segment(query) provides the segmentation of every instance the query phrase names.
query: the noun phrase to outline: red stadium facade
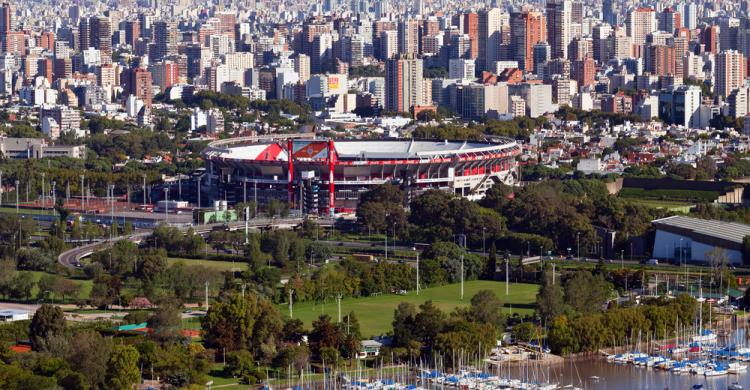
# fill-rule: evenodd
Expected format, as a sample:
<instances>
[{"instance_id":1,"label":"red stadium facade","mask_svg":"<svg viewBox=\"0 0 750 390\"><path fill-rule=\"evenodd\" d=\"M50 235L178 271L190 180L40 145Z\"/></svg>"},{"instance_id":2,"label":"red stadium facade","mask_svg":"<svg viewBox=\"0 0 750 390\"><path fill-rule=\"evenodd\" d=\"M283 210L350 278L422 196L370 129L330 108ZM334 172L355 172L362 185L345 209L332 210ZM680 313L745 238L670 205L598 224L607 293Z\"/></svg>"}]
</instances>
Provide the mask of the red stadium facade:
<instances>
[{"instance_id":1,"label":"red stadium facade","mask_svg":"<svg viewBox=\"0 0 750 390\"><path fill-rule=\"evenodd\" d=\"M355 212L360 194L377 185L391 183L401 186L409 196L424 190L436 188L469 198L481 198L487 189L499 182L513 184L517 179L515 159L522 149L515 141L508 139L500 143L405 140L352 140L290 139L284 142L250 143L223 141L212 144L203 152L206 162L211 198L231 202L255 201L262 205L273 199L288 202L292 208L311 214L330 215Z\"/></svg>"}]
</instances>

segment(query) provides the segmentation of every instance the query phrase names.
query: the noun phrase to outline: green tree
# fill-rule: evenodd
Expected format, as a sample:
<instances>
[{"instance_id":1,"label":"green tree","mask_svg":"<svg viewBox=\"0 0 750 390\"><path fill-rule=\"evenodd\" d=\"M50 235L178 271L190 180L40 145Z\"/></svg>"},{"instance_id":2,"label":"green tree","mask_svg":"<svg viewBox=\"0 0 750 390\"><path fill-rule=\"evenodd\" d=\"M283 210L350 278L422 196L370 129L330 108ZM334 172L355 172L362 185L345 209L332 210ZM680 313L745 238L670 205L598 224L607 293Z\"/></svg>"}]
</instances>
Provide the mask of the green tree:
<instances>
[{"instance_id":1,"label":"green tree","mask_svg":"<svg viewBox=\"0 0 750 390\"><path fill-rule=\"evenodd\" d=\"M531 342L537 334L537 328L533 323L529 322L523 322L523 323L513 326L512 330L512 334L516 341L525 342Z\"/></svg>"},{"instance_id":2,"label":"green tree","mask_svg":"<svg viewBox=\"0 0 750 390\"><path fill-rule=\"evenodd\" d=\"M179 307L174 304L162 304L159 309L148 320L148 327L153 330L152 336L161 341L177 340L181 336L180 332L182 328L181 312Z\"/></svg>"},{"instance_id":3,"label":"green tree","mask_svg":"<svg viewBox=\"0 0 750 390\"><path fill-rule=\"evenodd\" d=\"M132 389L134 384L138 383L140 378L140 373L138 368L139 352L133 346L117 345L113 347L108 361L105 381L108 389L121 390L128 390Z\"/></svg>"},{"instance_id":4,"label":"green tree","mask_svg":"<svg viewBox=\"0 0 750 390\"><path fill-rule=\"evenodd\" d=\"M471 298L470 307L471 319L477 322L482 323L491 324L497 331L501 331L505 328L506 319L502 312L502 303L495 293L492 290L484 289L479 291Z\"/></svg>"},{"instance_id":5,"label":"green tree","mask_svg":"<svg viewBox=\"0 0 750 390\"><path fill-rule=\"evenodd\" d=\"M564 292L560 282L558 281L553 281L552 268L548 266L545 269L543 274L541 286L536 298L536 307L540 316L548 321L557 316L563 313L565 307L564 298Z\"/></svg>"},{"instance_id":6,"label":"green tree","mask_svg":"<svg viewBox=\"0 0 750 390\"><path fill-rule=\"evenodd\" d=\"M258 380L265 376L254 363L252 354L246 350L240 350L228 353L226 357L226 364L224 368L225 375L240 378L242 383L250 384L254 384L258 382Z\"/></svg>"},{"instance_id":7,"label":"green tree","mask_svg":"<svg viewBox=\"0 0 750 390\"><path fill-rule=\"evenodd\" d=\"M250 291L243 296L235 294L213 304L206 315L201 320L203 338L206 346L212 348L221 348L230 351L245 349L249 350L256 360L267 361L275 354L281 337L282 323L278 310L270 301Z\"/></svg>"},{"instance_id":8,"label":"green tree","mask_svg":"<svg viewBox=\"0 0 750 390\"><path fill-rule=\"evenodd\" d=\"M61 335L64 331L66 325L63 310L58 306L53 306L48 304L44 304L35 312L30 325L29 334L32 344L35 350L40 350L41 346L48 338Z\"/></svg>"},{"instance_id":9,"label":"green tree","mask_svg":"<svg viewBox=\"0 0 750 390\"><path fill-rule=\"evenodd\" d=\"M430 348L434 347L435 341L438 335L442 329L446 320L446 315L439 308L435 306L430 299L419 306L420 312L415 315L415 327L418 335L423 343Z\"/></svg>"},{"instance_id":10,"label":"green tree","mask_svg":"<svg viewBox=\"0 0 750 390\"><path fill-rule=\"evenodd\" d=\"M394 346L399 346L403 347L409 345L410 342L416 340L418 336L416 326L415 317L417 313L417 309L413 304L405 302L401 302L394 311L392 326L394 339L393 340Z\"/></svg>"},{"instance_id":11,"label":"green tree","mask_svg":"<svg viewBox=\"0 0 750 390\"><path fill-rule=\"evenodd\" d=\"M495 275L497 271L497 249L494 239L490 245L489 251L487 259L486 264L485 278L491 280L495 280Z\"/></svg>"},{"instance_id":12,"label":"green tree","mask_svg":"<svg viewBox=\"0 0 750 390\"><path fill-rule=\"evenodd\" d=\"M37 283L34 277L31 273L24 272L22 273L18 273L15 277L11 282L9 291L11 297L18 299L23 299L27 300L31 299L33 290Z\"/></svg>"},{"instance_id":13,"label":"green tree","mask_svg":"<svg viewBox=\"0 0 750 390\"><path fill-rule=\"evenodd\" d=\"M589 313L601 311L604 305L610 297L612 290L611 284L605 280L603 275L592 275L588 270L579 270L570 278L564 283L565 297L565 301L574 311L582 313Z\"/></svg>"},{"instance_id":14,"label":"green tree","mask_svg":"<svg viewBox=\"0 0 750 390\"><path fill-rule=\"evenodd\" d=\"M549 327L548 336L547 338L551 351L556 354L567 354L579 351L579 346L578 341L567 317L565 316L558 316L553 319Z\"/></svg>"}]
</instances>

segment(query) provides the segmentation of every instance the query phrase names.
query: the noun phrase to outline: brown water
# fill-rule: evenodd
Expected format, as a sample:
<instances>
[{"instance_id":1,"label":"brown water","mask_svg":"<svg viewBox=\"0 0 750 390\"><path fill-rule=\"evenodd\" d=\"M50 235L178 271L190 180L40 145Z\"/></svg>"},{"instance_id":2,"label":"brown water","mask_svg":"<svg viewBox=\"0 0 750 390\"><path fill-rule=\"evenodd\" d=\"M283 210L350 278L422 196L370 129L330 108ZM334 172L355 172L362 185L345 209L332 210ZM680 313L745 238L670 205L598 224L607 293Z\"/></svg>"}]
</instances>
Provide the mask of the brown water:
<instances>
[{"instance_id":1,"label":"brown water","mask_svg":"<svg viewBox=\"0 0 750 390\"><path fill-rule=\"evenodd\" d=\"M544 382L557 383L562 386L571 384L584 389L601 390L656 389L661 390L670 389L691 389L693 385L702 384L704 389L721 390L726 390L728 386L734 382L738 382L746 389L750 389L750 372L738 375L731 374L718 377L708 377L693 375L676 375L663 370L627 365L620 365L609 363L601 357L550 367L532 367L507 369L501 370L501 376L507 376L527 380L533 382ZM601 379L592 379L592 375Z\"/></svg>"}]
</instances>

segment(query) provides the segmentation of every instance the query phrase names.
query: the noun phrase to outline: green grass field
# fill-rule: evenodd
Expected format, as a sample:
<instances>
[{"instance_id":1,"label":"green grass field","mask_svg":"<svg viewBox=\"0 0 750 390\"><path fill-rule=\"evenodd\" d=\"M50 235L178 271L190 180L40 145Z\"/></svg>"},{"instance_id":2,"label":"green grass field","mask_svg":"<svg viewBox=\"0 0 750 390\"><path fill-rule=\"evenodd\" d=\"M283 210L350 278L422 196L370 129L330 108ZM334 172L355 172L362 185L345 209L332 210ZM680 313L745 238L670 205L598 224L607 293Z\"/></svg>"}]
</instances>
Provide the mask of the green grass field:
<instances>
[{"instance_id":1,"label":"green grass field","mask_svg":"<svg viewBox=\"0 0 750 390\"><path fill-rule=\"evenodd\" d=\"M93 280L88 280L70 279L80 286L79 295L75 298L81 299L85 299L89 297L93 284ZM35 271L17 271L23 273L28 273L34 276L34 280L38 283L41 277L46 274L45 272ZM32 295L35 300L39 293L39 289L36 284L32 290ZM71 297L66 297L66 301L76 301ZM60 299L60 297L55 297L55 299Z\"/></svg>"},{"instance_id":2,"label":"green grass field","mask_svg":"<svg viewBox=\"0 0 750 390\"><path fill-rule=\"evenodd\" d=\"M509 297L505 297L505 283L490 281L471 281L464 284L464 300L459 300L460 284L455 284L421 290L419 297L412 291L405 295L384 295L362 298L346 298L341 301L342 316L351 311L355 313L360 323L363 336L369 337L390 332L394 309L401 302L408 302L418 305L428 300L432 300L439 308L446 312L451 312L455 307L467 306L472 296L480 290L485 289L493 290L505 305L504 309L506 313L530 314L533 310L532 306L539 286L532 284L511 284ZM334 320L338 319L336 299L331 299L323 304L318 304L311 302L301 303L293 306L293 316L304 321L307 327L311 326L312 321L322 314L329 314ZM289 314L288 305L279 305L279 309L286 318Z\"/></svg>"},{"instance_id":3,"label":"green grass field","mask_svg":"<svg viewBox=\"0 0 750 390\"><path fill-rule=\"evenodd\" d=\"M40 209L20 208L19 210L19 214L24 215L52 215L52 211L48 209L44 210ZM16 214L16 207L0 207L0 213L12 214Z\"/></svg>"},{"instance_id":4,"label":"green grass field","mask_svg":"<svg viewBox=\"0 0 750 390\"><path fill-rule=\"evenodd\" d=\"M628 202L634 204L656 208L660 208L678 212L688 213L691 207L695 206L694 203L675 201L661 200L649 199L627 198L623 198Z\"/></svg>"},{"instance_id":5,"label":"green grass field","mask_svg":"<svg viewBox=\"0 0 750 390\"><path fill-rule=\"evenodd\" d=\"M230 271L234 268L241 270L247 270L247 263L239 262L223 261L219 261L200 259L172 258L168 258L167 262L170 266L179 262L183 263L187 266L195 266L200 265L208 267L213 268L219 271Z\"/></svg>"},{"instance_id":6,"label":"green grass field","mask_svg":"<svg viewBox=\"0 0 750 390\"><path fill-rule=\"evenodd\" d=\"M715 200L721 195L719 191L687 190L677 189L654 189L648 190L643 188L629 187L625 187L619 192L619 196L625 198L646 199L689 202L711 202Z\"/></svg>"}]
</instances>

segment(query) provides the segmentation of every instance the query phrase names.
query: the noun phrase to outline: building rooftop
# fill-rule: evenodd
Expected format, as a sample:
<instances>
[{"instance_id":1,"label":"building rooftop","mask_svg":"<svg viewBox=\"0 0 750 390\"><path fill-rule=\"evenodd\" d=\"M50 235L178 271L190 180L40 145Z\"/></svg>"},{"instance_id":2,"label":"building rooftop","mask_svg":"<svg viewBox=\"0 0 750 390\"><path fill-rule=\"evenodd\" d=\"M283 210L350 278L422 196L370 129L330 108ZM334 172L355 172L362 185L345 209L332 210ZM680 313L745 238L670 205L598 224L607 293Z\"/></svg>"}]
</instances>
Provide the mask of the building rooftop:
<instances>
[{"instance_id":1,"label":"building rooftop","mask_svg":"<svg viewBox=\"0 0 750 390\"><path fill-rule=\"evenodd\" d=\"M744 237L750 235L750 225L740 223L715 220L710 220L680 216L673 216L652 221L657 228L664 227L668 229L681 231L699 238L701 236L722 240L741 245Z\"/></svg>"},{"instance_id":2,"label":"building rooftop","mask_svg":"<svg viewBox=\"0 0 750 390\"><path fill-rule=\"evenodd\" d=\"M30 314L30 312L26 310L16 309L2 309L4 310L0 310L0 317L6 317L19 315Z\"/></svg>"}]
</instances>

